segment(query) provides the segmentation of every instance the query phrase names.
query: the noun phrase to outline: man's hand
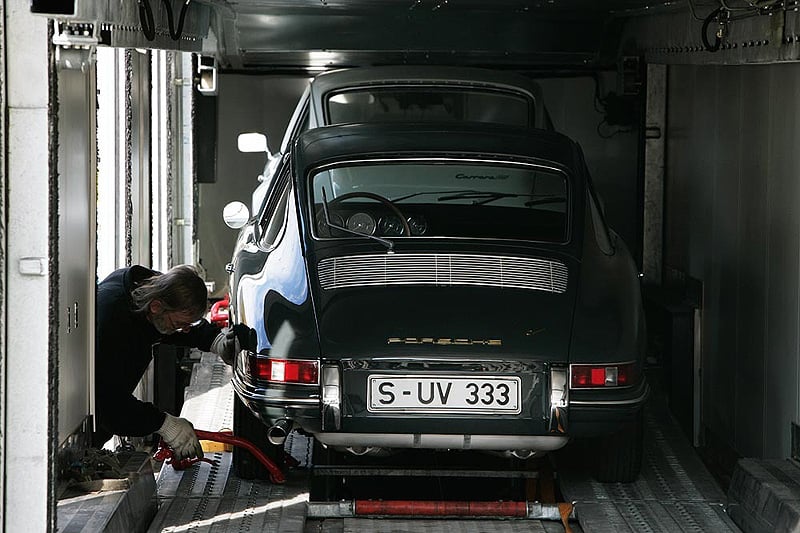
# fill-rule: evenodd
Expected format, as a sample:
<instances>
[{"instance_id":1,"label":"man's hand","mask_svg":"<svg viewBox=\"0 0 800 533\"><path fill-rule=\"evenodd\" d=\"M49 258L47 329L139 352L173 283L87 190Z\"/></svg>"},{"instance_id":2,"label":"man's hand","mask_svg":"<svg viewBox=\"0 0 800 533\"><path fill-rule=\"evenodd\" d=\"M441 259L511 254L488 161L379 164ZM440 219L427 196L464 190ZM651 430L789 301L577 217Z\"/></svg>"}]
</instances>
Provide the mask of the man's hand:
<instances>
[{"instance_id":1,"label":"man's hand","mask_svg":"<svg viewBox=\"0 0 800 533\"><path fill-rule=\"evenodd\" d=\"M228 365L232 365L234 359L241 349L239 339L236 330L237 326L232 327L226 327L222 329L211 345L210 351L218 354L223 361Z\"/></svg>"},{"instance_id":2,"label":"man's hand","mask_svg":"<svg viewBox=\"0 0 800 533\"><path fill-rule=\"evenodd\" d=\"M204 454L200 443L196 435L192 424L187 419L175 417L167 413L161 428L157 431L161 436L167 445L173 450L175 459L180 460L190 458L203 458Z\"/></svg>"}]
</instances>

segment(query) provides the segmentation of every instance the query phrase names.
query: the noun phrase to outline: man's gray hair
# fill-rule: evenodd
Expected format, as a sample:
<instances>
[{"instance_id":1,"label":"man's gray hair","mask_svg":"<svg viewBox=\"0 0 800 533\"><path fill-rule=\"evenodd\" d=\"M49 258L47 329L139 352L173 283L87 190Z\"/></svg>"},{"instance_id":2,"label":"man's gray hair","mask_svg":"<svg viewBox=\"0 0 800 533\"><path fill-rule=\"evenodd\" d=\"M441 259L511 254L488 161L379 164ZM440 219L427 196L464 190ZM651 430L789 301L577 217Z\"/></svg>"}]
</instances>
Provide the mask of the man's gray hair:
<instances>
[{"instance_id":1,"label":"man's gray hair","mask_svg":"<svg viewBox=\"0 0 800 533\"><path fill-rule=\"evenodd\" d=\"M179 265L162 274L157 274L145 280L131 292L135 312L148 313L150 303L154 300L159 300L163 305L165 311L170 312L176 311L189 313L193 316L201 317L206 311L208 307L208 298L206 285L195 268L189 265Z\"/></svg>"}]
</instances>

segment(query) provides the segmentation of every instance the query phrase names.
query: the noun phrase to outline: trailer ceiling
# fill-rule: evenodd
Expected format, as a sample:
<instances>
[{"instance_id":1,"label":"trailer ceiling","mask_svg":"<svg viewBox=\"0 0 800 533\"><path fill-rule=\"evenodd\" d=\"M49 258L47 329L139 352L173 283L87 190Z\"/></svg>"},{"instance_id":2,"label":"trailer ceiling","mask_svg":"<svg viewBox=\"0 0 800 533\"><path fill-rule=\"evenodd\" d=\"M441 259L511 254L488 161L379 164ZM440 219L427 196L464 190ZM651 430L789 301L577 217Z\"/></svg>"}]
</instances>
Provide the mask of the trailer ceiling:
<instances>
[{"instance_id":1,"label":"trailer ceiling","mask_svg":"<svg viewBox=\"0 0 800 533\"><path fill-rule=\"evenodd\" d=\"M537 1L503 0L313 0L287 1L248 0L231 4L229 12L219 11L222 28L219 45L221 65L234 69L295 68L322 68L387 63L442 63L515 68L577 66L614 62L617 53L622 15L644 9L649 3L639 0L541 0Z\"/></svg>"},{"instance_id":2,"label":"trailer ceiling","mask_svg":"<svg viewBox=\"0 0 800 533\"><path fill-rule=\"evenodd\" d=\"M624 19L645 13L687 11L686 2L654 2L643 0L237 0L141 0L134 2L75 0L65 3L52 0L32 0L32 10L72 24L88 21L98 29L93 29L100 44L123 47L163 48L199 52L216 57L220 67L229 71L314 70L371 64L402 63L457 64L522 69L530 68L591 67L615 65ZM185 13L184 25L180 24L182 9Z\"/></svg>"}]
</instances>

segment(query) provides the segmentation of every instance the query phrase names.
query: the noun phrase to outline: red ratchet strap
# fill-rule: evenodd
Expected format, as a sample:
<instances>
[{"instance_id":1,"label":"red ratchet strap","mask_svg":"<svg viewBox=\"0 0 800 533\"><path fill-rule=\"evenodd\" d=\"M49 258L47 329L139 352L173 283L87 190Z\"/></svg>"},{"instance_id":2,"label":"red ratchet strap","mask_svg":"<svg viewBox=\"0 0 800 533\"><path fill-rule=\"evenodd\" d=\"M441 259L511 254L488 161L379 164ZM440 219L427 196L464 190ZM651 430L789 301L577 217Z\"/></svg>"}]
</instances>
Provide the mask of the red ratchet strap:
<instances>
[{"instance_id":1,"label":"red ratchet strap","mask_svg":"<svg viewBox=\"0 0 800 533\"><path fill-rule=\"evenodd\" d=\"M234 436L231 432L211 432L196 429L195 432L199 440L207 440L231 444L246 449L258 460L263 464L268 471L270 480L273 484L281 484L286 482L285 477L277 465L273 462L257 447L249 441L243 438ZM162 439L157 450L154 455L155 460L164 461L177 470L183 470L201 461L216 465L215 461L205 458L190 458L179 460L174 460L174 452Z\"/></svg>"},{"instance_id":2,"label":"red ratchet strap","mask_svg":"<svg viewBox=\"0 0 800 533\"><path fill-rule=\"evenodd\" d=\"M205 458L196 458L196 457L181 459L179 460L174 458L174 450L161 438L157 449L153 456L157 461L163 461L167 464L172 466L176 470L184 470L196 463L201 462L207 462L213 465L217 465L216 461Z\"/></svg>"}]
</instances>

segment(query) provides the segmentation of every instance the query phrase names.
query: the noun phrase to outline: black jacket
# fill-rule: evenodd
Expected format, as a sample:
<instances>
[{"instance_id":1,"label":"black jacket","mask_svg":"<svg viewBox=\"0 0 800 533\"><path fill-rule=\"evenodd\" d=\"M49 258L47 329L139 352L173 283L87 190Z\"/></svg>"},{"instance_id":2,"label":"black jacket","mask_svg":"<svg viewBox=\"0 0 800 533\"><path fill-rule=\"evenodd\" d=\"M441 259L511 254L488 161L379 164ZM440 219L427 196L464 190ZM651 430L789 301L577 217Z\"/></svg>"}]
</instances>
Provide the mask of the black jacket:
<instances>
[{"instance_id":1,"label":"black jacket","mask_svg":"<svg viewBox=\"0 0 800 533\"><path fill-rule=\"evenodd\" d=\"M113 434L128 436L146 436L158 430L166 415L154 405L137 399L132 394L151 360L154 344L161 343L192 347L207 351L220 330L206 321L185 333L177 333L165 336L160 334L144 315L133 312L131 291L139 282L159 273L141 266L134 266L114 271L97 286L95 365L95 384L97 412L97 433L109 437Z\"/></svg>"}]
</instances>

